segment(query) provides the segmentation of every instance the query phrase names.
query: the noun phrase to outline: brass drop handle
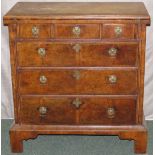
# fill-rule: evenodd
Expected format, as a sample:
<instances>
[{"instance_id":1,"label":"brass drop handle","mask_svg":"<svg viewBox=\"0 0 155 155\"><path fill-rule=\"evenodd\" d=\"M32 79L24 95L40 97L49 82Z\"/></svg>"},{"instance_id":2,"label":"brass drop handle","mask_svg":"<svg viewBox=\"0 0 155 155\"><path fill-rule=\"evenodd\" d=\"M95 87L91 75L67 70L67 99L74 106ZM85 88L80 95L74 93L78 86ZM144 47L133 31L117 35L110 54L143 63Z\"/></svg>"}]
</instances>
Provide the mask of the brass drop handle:
<instances>
[{"instance_id":1,"label":"brass drop handle","mask_svg":"<svg viewBox=\"0 0 155 155\"><path fill-rule=\"evenodd\" d=\"M46 76L43 75L39 77L41 78L39 79L41 84L44 84L48 81L47 80Z\"/></svg>"},{"instance_id":2,"label":"brass drop handle","mask_svg":"<svg viewBox=\"0 0 155 155\"><path fill-rule=\"evenodd\" d=\"M114 30L116 35L117 36L121 35L122 31L122 28L120 26L116 26Z\"/></svg>"},{"instance_id":3,"label":"brass drop handle","mask_svg":"<svg viewBox=\"0 0 155 155\"><path fill-rule=\"evenodd\" d=\"M39 48L38 50L38 54L42 57L44 57L46 55L46 51L45 48Z\"/></svg>"},{"instance_id":4,"label":"brass drop handle","mask_svg":"<svg viewBox=\"0 0 155 155\"><path fill-rule=\"evenodd\" d=\"M81 79L80 78L80 72L81 71L77 70L73 72L73 77L77 80Z\"/></svg>"},{"instance_id":5,"label":"brass drop handle","mask_svg":"<svg viewBox=\"0 0 155 155\"><path fill-rule=\"evenodd\" d=\"M112 107L111 107L107 109L107 117L110 118L114 118L115 116L115 109Z\"/></svg>"},{"instance_id":6,"label":"brass drop handle","mask_svg":"<svg viewBox=\"0 0 155 155\"><path fill-rule=\"evenodd\" d=\"M81 49L81 48L80 44L75 44L73 47L73 51L74 49L76 53L79 53Z\"/></svg>"},{"instance_id":7,"label":"brass drop handle","mask_svg":"<svg viewBox=\"0 0 155 155\"><path fill-rule=\"evenodd\" d=\"M36 37L37 36L39 35L39 28L37 26L33 26L32 29L32 35Z\"/></svg>"},{"instance_id":8,"label":"brass drop handle","mask_svg":"<svg viewBox=\"0 0 155 155\"><path fill-rule=\"evenodd\" d=\"M79 36L81 32L81 30L79 26L74 26L76 27L73 27L72 31L75 36L78 37L79 37Z\"/></svg>"},{"instance_id":9,"label":"brass drop handle","mask_svg":"<svg viewBox=\"0 0 155 155\"><path fill-rule=\"evenodd\" d=\"M42 106L38 108L40 109L39 110L40 116L45 116L47 113L47 107Z\"/></svg>"},{"instance_id":10,"label":"brass drop handle","mask_svg":"<svg viewBox=\"0 0 155 155\"><path fill-rule=\"evenodd\" d=\"M116 83L117 81L117 77L114 75L110 75L109 78L109 82L112 83Z\"/></svg>"},{"instance_id":11,"label":"brass drop handle","mask_svg":"<svg viewBox=\"0 0 155 155\"><path fill-rule=\"evenodd\" d=\"M79 108L82 103L80 99L79 98L75 98L77 99L73 100L72 104L77 108Z\"/></svg>"},{"instance_id":12,"label":"brass drop handle","mask_svg":"<svg viewBox=\"0 0 155 155\"><path fill-rule=\"evenodd\" d=\"M115 48L111 48L108 50L108 54L112 57L115 57L117 54L118 50Z\"/></svg>"}]
</instances>

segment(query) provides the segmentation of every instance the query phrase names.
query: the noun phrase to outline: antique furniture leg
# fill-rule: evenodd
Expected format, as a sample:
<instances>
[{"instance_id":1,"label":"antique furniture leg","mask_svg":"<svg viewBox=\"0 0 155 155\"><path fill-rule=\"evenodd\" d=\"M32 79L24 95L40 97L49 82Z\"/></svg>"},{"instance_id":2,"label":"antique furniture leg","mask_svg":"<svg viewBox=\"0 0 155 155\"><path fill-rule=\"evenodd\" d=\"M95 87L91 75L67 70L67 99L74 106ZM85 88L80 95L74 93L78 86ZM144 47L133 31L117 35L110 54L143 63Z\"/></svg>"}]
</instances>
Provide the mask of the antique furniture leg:
<instances>
[{"instance_id":1,"label":"antique furniture leg","mask_svg":"<svg viewBox=\"0 0 155 155\"><path fill-rule=\"evenodd\" d=\"M13 131L11 128L10 131L10 140L11 148L12 152L16 153L19 152L23 152L23 139L22 139L20 134L16 131Z\"/></svg>"},{"instance_id":2,"label":"antique furniture leg","mask_svg":"<svg viewBox=\"0 0 155 155\"><path fill-rule=\"evenodd\" d=\"M19 130L20 125L18 126L17 126L13 123L12 127L11 128L9 134L10 132L10 143L12 152L17 153L19 153L23 152L23 140L33 139L37 137L37 136L36 132L30 131Z\"/></svg>"},{"instance_id":3,"label":"antique furniture leg","mask_svg":"<svg viewBox=\"0 0 155 155\"><path fill-rule=\"evenodd\" d=\"M23 152L23 140L33 139L37 138L38 135L55 135L53 134L62 135L70 134L83 135L110 135L119 136L120 139L125 140L133 140L134 144L135 153L146 153L147 147L147 132L146 127L145 127L142 125L132 126L134 127L129 128L125 126L119 127L121 126L114 126L109 128L108 126L95 126L97 127L89 126L90 127L84 126L77 126L57 125L44 125L44 127L43 127L40 125L23 125L13 124L13 126L10 130L10 137L12 152L16 153L19 152Z\"/></svg>"},{"instance_id":4,"label":"antique furniture leg","mask_svg":"<svg viewBox=\"0 0 155 155\"><path fill-rule=\"evenodd\" d=\"M134 144L135 153L146 153L147 147L147 131L143 131L145 132L140 132L136 134L136 136Z\"/></svg>"},{"instance_id":5,"label":"antique furniture leg","mask_svg":"<svg viewBox=\"0 0 155 155\"><path fill-rule=\"evenodd\" d=\"M124 132L119 135L119 138L122 139L134 140L134 152L139 154L142 153L146 153L147 149L147 141L148 137L146 124L144 119L143 125L140 126L142 127L138 129L130 132L130 131L128 132Z\"/></svg>"}]
</instances>

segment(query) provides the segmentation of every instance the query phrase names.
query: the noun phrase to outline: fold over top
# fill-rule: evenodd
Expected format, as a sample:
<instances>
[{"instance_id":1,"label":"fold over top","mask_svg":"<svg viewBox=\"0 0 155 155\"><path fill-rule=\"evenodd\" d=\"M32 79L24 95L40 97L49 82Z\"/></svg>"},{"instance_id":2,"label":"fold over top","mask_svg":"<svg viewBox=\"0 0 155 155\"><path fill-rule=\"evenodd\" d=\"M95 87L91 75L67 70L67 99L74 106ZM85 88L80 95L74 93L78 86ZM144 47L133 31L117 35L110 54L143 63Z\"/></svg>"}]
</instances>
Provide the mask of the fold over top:
<instances>
[{"instance_id":1,"label":"fold over top","mask_svg":"<svg viewBox=\"0 0 155 155\"><path fill-rule=\"evenodd\" d=\"M113 19L137 19L149 21L147 22L149 25L150 19L149 15L143 3L139 2L87 2L80 2L82 3L76 2L68 2L64 3L50 2L18 2L4 17L4 22L5 24L5 20L10 20L17 19L15 20L22 19Z\"/></svg>"}]
</instances>

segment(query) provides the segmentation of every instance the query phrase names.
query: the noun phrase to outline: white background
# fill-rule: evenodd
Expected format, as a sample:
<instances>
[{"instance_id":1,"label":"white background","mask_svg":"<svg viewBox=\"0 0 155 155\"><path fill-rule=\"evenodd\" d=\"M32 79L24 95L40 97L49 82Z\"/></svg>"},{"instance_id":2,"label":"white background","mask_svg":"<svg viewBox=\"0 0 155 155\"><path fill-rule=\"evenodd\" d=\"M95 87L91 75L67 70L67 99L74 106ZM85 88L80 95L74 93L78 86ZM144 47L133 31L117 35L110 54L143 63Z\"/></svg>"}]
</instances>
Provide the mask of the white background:
<instances>
[{"instance_id":1,"label":"white background","mask_svg":"<svg viewBox=\"0 0 155 155\"><path fill-rule=\"evenodd\" d=\"M145 79L144 108L146 119L153 119L153 93L152 95L153 89L153 42L153 36L152 38L153 32L153 28L152 24L153 16L153 0L106 0L108 1L102 0L98 0L98 2L114 2L114 1L121 2L144 2L147 9L151 17L151 26L147 28L147 35L146 52L146 56L145 75ZM2 100L1 109L1 115L2 119L14 118L13 117L13 103L12 94L10 65L9 43L8 36L8 28L3 26L3 20L2 22L2 40L1 45L2 43L1 58L2 62L1 71L1 85L2 83L1 90L1 102ZM21 1L30 2L30 1L37 2L41 1L42 0L3 0L2 1L2 16L17 2ZM52 2L52 0L43 0L42 1L43 2ZM77 2L88 2L88 1L84 0L80 0ZM96 0L89 0L90 3L91 2L97 2ZM66 2L71 2L71 1L66 0ZM57 0L56 2L62 2L58 0ZM72 2L76 2L78 0L74 1L72 0ZM62 1L65 2L65 0Z\"/></svg>"}]
</instances>

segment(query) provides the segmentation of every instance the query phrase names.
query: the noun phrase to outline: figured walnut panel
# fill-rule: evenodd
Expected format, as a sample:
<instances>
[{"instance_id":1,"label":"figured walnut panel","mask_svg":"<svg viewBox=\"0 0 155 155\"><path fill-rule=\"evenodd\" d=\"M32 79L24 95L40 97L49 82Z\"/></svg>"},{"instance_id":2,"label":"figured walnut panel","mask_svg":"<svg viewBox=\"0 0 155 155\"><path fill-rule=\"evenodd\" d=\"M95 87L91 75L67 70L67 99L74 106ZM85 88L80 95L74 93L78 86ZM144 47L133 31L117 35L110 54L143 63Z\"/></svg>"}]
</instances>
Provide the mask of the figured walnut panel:
<instances>
[{"instance_id":1,"label":"figured walnut panel","mask_svg":"<svg viewBox=\"0 0 155 155\"><path fill-rule=\"evenodd\" d=\"M51 24L39 24L27 23L29 24L25 23L27 24L19 24L18 37L19 38L23 38L27 39L29 38L36 39L40 39L51 38L53 35L53 31L52 27L53 28ZM32 31L33 28L37 28L38 33L35 36Z\"/></svg>"},{"instance_id":2,"label":"figured walnut panel","mask_svg":"<svg viewBox=\"0 0 155 155\"><path fill-rule=\"evenodd\" d=\"M20 123L23 124L54 124L52 125L60 124L64 125L65 124L71 125L75 124L84 125L133 125L135 124L136 116L136 98L131 98L123 97L125 98L117 97L113 98L99 97L81 97L77 99L81 102L78 108L75 104L74 101L78 98L74 97L31 97L27 96L29 97L21 97L20 100ZM108 108L114 108L115 112L114 117L110 118L107 112ZM40 114L39 109L40 107L44 107L48 109L47 110L46 114L42 115Z\"/></svg>"},{"instance_id":3,"label":"figured walnut panel","mask_svg":"<svg viewBox=\"0 0 155 155\"><path fill-rule=\"evenodd\" d=\"M57 42L53 43L45 42L18 42L17 44L18 60L18 66L23 67L39 67L54 66L63 67L82 66L80 67L103 66L136 66L137 64L138 46L137 42L128 43L124 42L104 42L90 43L84 42L76 43L72 42L68 43L61 42L61 43ZM111 56L108 51L112 48L115 48L117 51L115 56ZM41 47L45 49L45 55L43 56L39 55L38 51Z\"/></svg>"},{"instance_id":4,"label":"figured walnut panel","mask_svg":"<svg viewBox=\"0 0 155 155\"><path fill-rule=\"evenodd\" d=\"M101 2L97 2L93 3L89 2L75 3L77 2L71 3L66 2L68 3L63 2L59 3L47 2L46 3L42 2L18 2L4 17L4 18L7 23L7 20L16 18L17 19L25 19L23 20L30 19L47 19L45 20L52 19L87 19L85 20L92 19L103 19L101 20L108 19L112 19L112 20L116 19L120 20L121 19L125 20L130 19L134 19L148 20L147 23L150 23L149 19L150 19L149 15L144 5L144 3L137 2L131 3L133 2L114 2L110 3L106 2L105 3Z\"/></svg>"},{"instance_id":5,"label":"figured walnut panel","mask_svg":"<svg viewBox=\"0 0 155 155\"><path fill-rule=\"evenodd\" d=\"M41 98L37 97L39 98L26 97L28 98L21 98L20 103L20 122L24 124L75 124L76 122L76 112L72 104L71 105L72 100L68 98L62 98L58 99L52 98L44 98L46 97ZM41 115L38 108L43 107L47 108L47 112L45 115Z\"/></svg>"},{"instance_id":6,"label":"figured walnut panel","mask_svg":"<svg viewBox=\"0 0 155 155\"><path fill-rule=\"evenodd\" d=\"M58 70L54 69L56 70L20 70L19 73L19 93L22 94L93 94L136 94L137 92L137 71L135 70L68 70ZM109 76L110 76L114 74L117 78L117 82L112 84L109 80ZM40 83L40 78L41 76L45 76L47 80L44 84Z\"/></svg>"},{"instance_id":7,"label":"figured walnut panel","mask_svg":"<svg viewBox=\"0 0 155 155\"><path fill-rule=\"evenodd\" d=\"M102 33L102 38L105 39L105 38L108 39L132 39L137 38L137 26L134 24L114 24L110 23L112 24L103 24ZM120 28L121 30L120 34L118 36L116 32L115 33L116 28Z\"/></svg>"},{"instance_id":8,"label":"figured walnut panel","mask_svg":"<svg viewBox=\"0 0 155 155\"><path fill-rule=\"evenodd\" d=\"M79 110L79 120L80 124L86 125L90 124L88 125L131 125L135 124L136 120L136 100L134 99L129 99L123 98L125 99L119 98L116 99L112 98L86 98L82 99L82 104ZM107 112L109 107L114 109L114 115L111 119Z\"/></svg>"},{"instance_id":9,"label":"figured walnut panel","mask_svg":"<svg viewBox=\"0 0 155 155\"><path fill-rule=\"evenodd\" d=\"M55 38L64 39L100 39L100 25L98 24L78 24L74 23L76 24L56 24L55 27ZM76 27L78 27L80 31L78 36L74 34L73 29Z\"/></svg>"},{"instance_id":10,"label":"figured walnut panel","mask_svg":"<svg viewBox=\"0 0 155 155\"><path fill-rule=\"evenodd\" d=\"M76 44L70 43L62 43L36 42L19 42L17 43L18 59L18 66L24 67L29 66L35 66L39 67L44 66L77 66L77 57L76 53L73 49L73 46ZM38 53L38 51L40 48L44 48L45 50L45 54L46 55L42 56Z\"/></svg>"}]
</instances>

